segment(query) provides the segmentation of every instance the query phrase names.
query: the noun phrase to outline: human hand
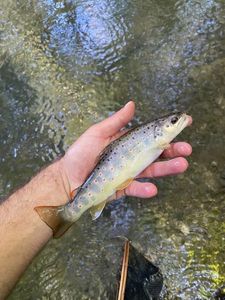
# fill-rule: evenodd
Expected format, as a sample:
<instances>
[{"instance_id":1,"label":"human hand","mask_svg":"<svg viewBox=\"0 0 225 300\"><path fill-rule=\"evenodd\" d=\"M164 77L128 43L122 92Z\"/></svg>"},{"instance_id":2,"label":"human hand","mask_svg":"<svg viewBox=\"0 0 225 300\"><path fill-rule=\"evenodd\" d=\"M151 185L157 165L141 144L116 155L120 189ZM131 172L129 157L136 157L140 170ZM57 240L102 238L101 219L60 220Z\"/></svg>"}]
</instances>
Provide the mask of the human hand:
<instances>
[{"instance_id":1,"label":"human hand","mask_svg":"<svg viewBox=\"0 0 225 300\"><path fill-rule=\"evenodd\" d=\"M106 146L114 140L125 133L124 126L133 118L135 110L135 105L133 101L130 101L121 109L113 115L99 123L92 126L77 139L68 150L60 162L66 189L68 194L82 184L95 166L99 155ZM183 157L191 155L192 147L188 143L182 142L178 142L176 143L171 143L169 148L165 150L161 156L161 158L167 158L170 160L158 161L153 163L144 170L137 178L153 178L182 173L188 168L188 161ZM131 196L146 198L154 197L157 193L157 188L153 183L145 182L141 182L134 180L125 190L117 192L114 198L119 198L125 194ZM191 118L190 118L189 124L193 123Z\"/></svg>"}]
</instances>

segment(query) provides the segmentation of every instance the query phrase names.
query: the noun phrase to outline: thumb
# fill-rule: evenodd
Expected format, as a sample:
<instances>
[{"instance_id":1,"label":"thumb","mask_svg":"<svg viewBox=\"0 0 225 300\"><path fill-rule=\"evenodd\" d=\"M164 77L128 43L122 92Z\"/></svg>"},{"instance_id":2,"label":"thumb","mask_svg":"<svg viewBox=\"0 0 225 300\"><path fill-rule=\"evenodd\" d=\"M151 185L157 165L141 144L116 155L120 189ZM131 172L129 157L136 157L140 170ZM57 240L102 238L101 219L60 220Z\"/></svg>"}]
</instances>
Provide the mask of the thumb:
<instances>
[{"instance_id":1,"label":"thumb","mask_svg":"<svg viewBox=\"0 0 225 300\"><path fill-rule=\"evenodd\" d=\"M102 136L107 137L111 136L115 134L122 128L133 118L135 110L135 104L133 101L129 101L126 105L114 114L101 122L93 126L95 127L95 128Z\"/></svg>"}]
</instances>

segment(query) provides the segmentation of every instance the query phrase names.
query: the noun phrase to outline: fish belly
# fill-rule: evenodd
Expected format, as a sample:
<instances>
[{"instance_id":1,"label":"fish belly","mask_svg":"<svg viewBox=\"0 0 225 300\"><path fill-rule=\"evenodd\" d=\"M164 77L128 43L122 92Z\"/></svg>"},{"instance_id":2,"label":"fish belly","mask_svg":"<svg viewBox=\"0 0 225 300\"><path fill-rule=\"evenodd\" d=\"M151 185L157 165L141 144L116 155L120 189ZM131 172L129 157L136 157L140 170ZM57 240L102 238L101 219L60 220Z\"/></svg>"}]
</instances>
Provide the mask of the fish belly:
<instances>
[{"instance_id":1,"label":"fish belly","mask_svg":"<svg viewBox=\"0 0 225 300\"><path fill-rule=\"evenodd\" d=\"M113 177L115 178L104 183L105 184L101 187L101 191L97 194L95 195L96 199L92 205L97 205L102 202L108 199L109 198L119 190L122 185L130 179L133 179L140 173L158 157L159 157L163 150L155 148L157 149L153 149L150 151L146 151L139 154L141 155L137 155L135 159L128 159L125 165L127 165L121 170L115 169L116 176Z\"/></svg>"},{"instance_id":2,"label":"fish belly","mask_svg":"<svg viewBox=\"0 0 225 300\"><path fill-rule=\"evenodd\" d=\"M97 206L102 203L105 202L119 190L120 190L122 185L130 179L133 179L140 173L158 157L159 157L162 152L162 150L158 148L153 148L145 151L139 151L139 154L136 154L132 157L128 157L120 164L117 160L114 166L114 171L112 172L108 169L108 177L103 183L96 185L94 182L96 177L93 177L92 181L87 191L82 192L80 196L72 203L67 205L67 218L71 218L75 221L80 218L80 217L84 212L92 207ZM121 164L123 165L122 169L120 168ZM95 176L98 177L98 174Z\"/></svg>"}]
</instances>

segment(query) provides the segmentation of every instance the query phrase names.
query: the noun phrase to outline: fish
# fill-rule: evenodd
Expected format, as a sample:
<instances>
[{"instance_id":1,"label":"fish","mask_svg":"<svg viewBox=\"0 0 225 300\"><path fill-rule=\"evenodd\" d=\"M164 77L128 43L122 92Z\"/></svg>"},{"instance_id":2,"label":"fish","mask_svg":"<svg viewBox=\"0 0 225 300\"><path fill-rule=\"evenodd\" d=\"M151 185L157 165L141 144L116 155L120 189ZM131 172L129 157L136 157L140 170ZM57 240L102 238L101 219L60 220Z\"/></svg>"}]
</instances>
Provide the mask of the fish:
<instances>
[{"instance_id":1,"label":"fish","mask_svg":"<svg viewBox=\"0 0 225 300\"><path fill-rule=\"evenodd\" d=\"M101 214L106 204L113 196L118 191L125 189L142 171L159 157L164 150L168 148L170 143L183 129L189 125L190 121L190 117L185 113L175 113L138 126L131 129L123 135L109 144L99 156L99 160L94 168L83 184L79 187L75 196L67 204L59 206L39 206L34 208L40 217L53 231L53 237L60 237L74 223L78 220L85 211L89 210L93 220L97 219Z\"/></svg>"}]
</instances>

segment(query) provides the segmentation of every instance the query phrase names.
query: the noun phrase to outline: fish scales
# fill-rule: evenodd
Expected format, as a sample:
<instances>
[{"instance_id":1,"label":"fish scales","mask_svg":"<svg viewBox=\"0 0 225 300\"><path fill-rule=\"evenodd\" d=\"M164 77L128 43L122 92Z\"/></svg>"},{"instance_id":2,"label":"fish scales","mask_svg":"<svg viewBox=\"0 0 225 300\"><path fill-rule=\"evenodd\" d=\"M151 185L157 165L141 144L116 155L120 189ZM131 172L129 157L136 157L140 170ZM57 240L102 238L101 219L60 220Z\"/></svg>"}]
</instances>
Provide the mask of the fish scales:
<instances>
[{"instance_id":1,"label":"fish scales","mask_svg":"<svg viewBox=\"0 0 225 300\"><path fill-rule=\"evenodd\" d=\"M188 125L190 117L184 113L176 113L145 124L132 129L116 140L109 145L100 156L99 161L94 169L87 179L78 190L77 194L68 204L57 207L37 207L35 208L42 220L52 228L56 237L61 235L76 221L77 221L84 212L89 209L93 219L99 217L107 201L119 190L124 188L139 174L149 165L160 156L160 155L168 146L171 141Z\"/></svg>"},{"instance_id":2,"label":"fish scales","mask_svg":"<svg viewBox=\"0 0 225 300\"><path fill-rule=\"evenodd\" d=\"M153 128L146 125L136 128L112 143L110 147L108 148L90 176L82 186L76 198L76 201L72 202L71 206L78 212L82 214L84 209L86 210L88 204L88 208L92 206L93 202L97 205L112 195L117 191L117 187L128 179L136 177L140 172L144 165L148 163L152 158L149 145L151 143L150 135L154 138ZM161 150L156 151L156 155L163 151ZM148 139L146 139L144 135L148 135ZM135 160L139 163L138 164L134 162ZM88 199L88 203L84 200Z\"/></svg>"}]
</instances>

